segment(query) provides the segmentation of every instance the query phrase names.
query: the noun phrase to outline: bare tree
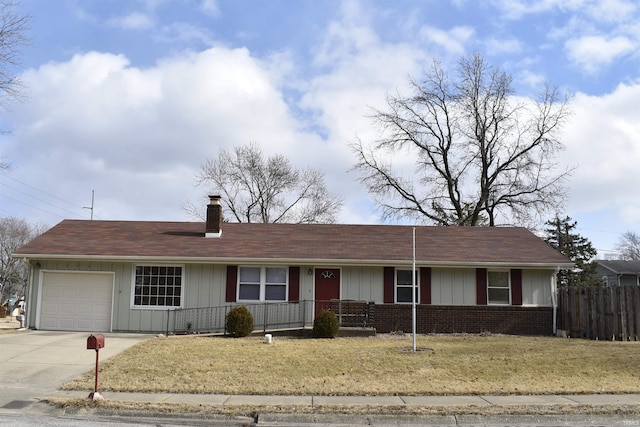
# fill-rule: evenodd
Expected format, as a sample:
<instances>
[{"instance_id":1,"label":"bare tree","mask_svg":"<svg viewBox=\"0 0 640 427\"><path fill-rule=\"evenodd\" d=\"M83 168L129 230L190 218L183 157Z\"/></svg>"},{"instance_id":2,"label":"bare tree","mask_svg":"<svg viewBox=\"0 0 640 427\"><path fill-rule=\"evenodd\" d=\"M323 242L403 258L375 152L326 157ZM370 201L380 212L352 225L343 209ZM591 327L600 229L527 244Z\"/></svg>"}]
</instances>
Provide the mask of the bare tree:
<instances>
[{"instance_id":1,"label":"bare tree","mask_svg":"<svg viewBox=\"0 0 640 427\"><path fill-rule=\"evenodd\" d=\"M461 58L455 79L448 75L438 61L427 71L422 82L410 81L412 92L410 96L396 95L387 97L388 110L374 110L373 120L380 126L380 138L368 147L359 139L352 147L358 158L354 170L360 172L360 180L368 189L382 209L383 217L407 217L441 225L495 225L500 218L507 222L532 220L538 214L546 214L547 209L557 210L565 193L564 183L570 174L569 170L556 173L556 153L564 147L557 138L558 131L568 115L568 97L561 97L557 89L546 85L536 100L518 100L514 95L511 76L490 65L479 55ZM416 172L411 172L413 162Z\"/></svg>"},{"instance_id":2,"label":"bare tree","mask_svg":"<svg viewBox=\"0 0 640 427\"><path fill-rule=\"evenodd\" d=\"M30 29L31 17L28 15L21 14L17 12L18 2L11 0L0 0L0 91L5 97L12 98L19 98L22 92L23 87L19 77L18 70L21 64L21 48L29 44L29 40L26 33Z\"/></svg>"},{"instance_id":3,"label":"bare tree","mask_svg":"<svg viewBox=\"0 0 640 427\"><path fill-rule=\"evenodd\" d=\"M19 77L19 70L21 63L21 48L29 44L29 40L27 36L27 32L30 28L31 18L29 15L20 14L17 10L18 6L17 2L13 0L0 0L0 105L6 106L8 102L20 98L23 93L24 87ZM7 163L4 157L0 155L0 170L9 168L9 163Z\"/></svg>"},{"instance_id":4,"label":"bare tree","mask_svg":"<svg viewBox=\"0 0 640 427\"><path fill-rule=\"evenodd\" d=\"M221 194L226 218L236 222L287 223L335 223L342 206L342 199L329 193L325 185L323 174L318 170L310 168L302 169L295 169L284 155L275 155L266 159L257 143L252 143L245 146L235 147L232 152L221 150L217 159L208 159L197 178L199 184L206 184L214 194ZM197 210L191 205L185 208L193 214Z\"/></svg>"},{"instance_id":5,"label":"bare tree","mask_svg":"<svg viewBox=\"0 0 640 427\"><path fill-rule=\"evenodd\" d=\"M620 259L625 260L640 260L640 235L636 233L631 231L626 231L620 238L617 244L616 249L620 254Z\"/></svg>"},{"instance_id":6,"label":"bare tree","mask_svg":"<svg viewBox=\"0 0 640 427\"><path fill-rule=\"evenodd\" d=\"M45 227L40 225L33 225L22 219L14 217L0 218L0 304L4 304L11 295L19 297L25 295L28 277L28 266L23 258L12 258L11 254L20 247L26 244L45 230Z\"/></svg>"}]
</instances>

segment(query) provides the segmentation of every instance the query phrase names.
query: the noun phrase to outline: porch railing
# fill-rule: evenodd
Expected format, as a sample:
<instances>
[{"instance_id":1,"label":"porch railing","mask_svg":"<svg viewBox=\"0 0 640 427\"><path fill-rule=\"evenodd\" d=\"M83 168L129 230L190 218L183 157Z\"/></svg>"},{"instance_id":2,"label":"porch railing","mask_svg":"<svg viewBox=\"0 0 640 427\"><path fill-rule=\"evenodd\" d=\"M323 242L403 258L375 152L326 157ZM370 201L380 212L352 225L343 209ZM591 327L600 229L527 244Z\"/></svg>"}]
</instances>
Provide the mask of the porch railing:
<instances>
[{"instance_id":1,"label":"porch railing","mask_svg":"<svg viewBox=\"0 0 640 427\"><path fill-rule=\"evenodd\" d=\"M166 334L212 333L225 334L226 314L233 306L244 305L252 313L254 320L254 330L263 332L292 329L302 329L313 326L314 313L324 309L335 312L342 327L358 327L371 328L374 324L374 303L365 301L341 300L320 301L314 300L304 300L295 302L270 302L250 304L231 304L215 307L180 309L172 310L168 312Z\"/></svg>"}]
</instances>

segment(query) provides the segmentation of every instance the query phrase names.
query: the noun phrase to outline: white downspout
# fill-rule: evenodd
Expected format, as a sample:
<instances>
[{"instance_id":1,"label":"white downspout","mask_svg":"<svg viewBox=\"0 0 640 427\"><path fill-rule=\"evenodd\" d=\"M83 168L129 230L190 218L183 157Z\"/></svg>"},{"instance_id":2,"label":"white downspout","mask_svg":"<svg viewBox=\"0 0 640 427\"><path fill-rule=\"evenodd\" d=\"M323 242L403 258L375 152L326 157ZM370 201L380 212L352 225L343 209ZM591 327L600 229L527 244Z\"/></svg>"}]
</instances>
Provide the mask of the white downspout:
<instances>
[{"instance_id":1,"label":"white downspout","mask_svg":"<svg viewBox=\"0 0 640 427\"><path fill-rule=\"evenodd\" d=\"M29 267L29 271L27 287L25 291L25 308L24 306L25 314L24 312L25 320L25 324L28 329L31 320L29 308L32 307L36 307L36 306L31 299L33 292L34 275L35 268L31 261L28 262Z\"/></svg>"},{"instance_id":2,"label":"white downspout","mask_svg":"<svg viewBox=\"0 0 640 427\"><path fill-rule=\"evenodd\" d=\"M557 274L560 268L556 267L556 270L554 274L552 274L551 281L551 292L553 312L553 334L556 335L557 333Z\"/></svg>"}]
</instances>

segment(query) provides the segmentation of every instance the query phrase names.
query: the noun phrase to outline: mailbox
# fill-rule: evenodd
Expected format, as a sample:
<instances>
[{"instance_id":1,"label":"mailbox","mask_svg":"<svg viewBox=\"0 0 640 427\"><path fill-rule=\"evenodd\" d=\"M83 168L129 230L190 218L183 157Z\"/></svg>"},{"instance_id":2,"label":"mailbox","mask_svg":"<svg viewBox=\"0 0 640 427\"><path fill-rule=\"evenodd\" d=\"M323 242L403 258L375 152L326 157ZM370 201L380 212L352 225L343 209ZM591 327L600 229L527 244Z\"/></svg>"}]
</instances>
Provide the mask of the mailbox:
<instances>
[{"instance_id":1,"label":"mailbox","mask_svg":"<svg viewBox=\"0 0 640 427\"><path fill-rule=\"evenodd\" d=\"M105 342L104 335L100 334L95 334L97 335L92 335L88 337L87 342L87 349L91 349L98 350L105 347L104 346Z\"/></svg>"}]
</instances>

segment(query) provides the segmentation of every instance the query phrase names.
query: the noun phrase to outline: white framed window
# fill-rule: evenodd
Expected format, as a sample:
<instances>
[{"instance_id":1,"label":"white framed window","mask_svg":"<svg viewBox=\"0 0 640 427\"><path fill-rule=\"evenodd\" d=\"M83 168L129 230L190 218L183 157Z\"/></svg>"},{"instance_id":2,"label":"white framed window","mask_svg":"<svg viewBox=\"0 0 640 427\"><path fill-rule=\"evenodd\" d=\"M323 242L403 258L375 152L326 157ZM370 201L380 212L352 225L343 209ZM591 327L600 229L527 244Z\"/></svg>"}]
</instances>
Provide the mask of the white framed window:
<instances>
[{"instance_id":1,"label":"white framed window","mask_svg":"<svg viewBox=\"0 0 640 427\"><path fill-rule=\"evenodd\" d=\"M288 267L282 267L246 266L240 266L238 277L238 292L237 299L240 301L287 301L288 283Z\"/></svg>"},{"instance_id":2,"label":"white framed window","mask_svg":"<svg viewBox=\"0 0 640 427\"><path fill-rule=\"evenodd\" d=\"M413 286L411 269L396 269L395 280L395 302L400 304L407 303L412 303L412 288ZM419 303L419 278L418 269L416 269L415 274L416 296L416 302Z\"/></svg>"},{"instance_id":3,"label":"white framed window","mask_svg":"<svg viewBox=\"0 0 640 427\"><path fill-rule=\"evenodd\" d=\"M132 307L147 308L178 308L182 306L183 285L183 267L174 265L136 265L134 271L134 284L132 288Z\"/></svg>"},{"instance_id":4,"label":"white framed window","mask_svg":"<svg viewBox=\"0 0 640 427\"><path fill-rule=\"evenodd\" d=\"M509 271L487 271L487 300L488 304L499 305L509 305L511 301L510 286L510 276Z\"/></svg>"}]
</instances>

